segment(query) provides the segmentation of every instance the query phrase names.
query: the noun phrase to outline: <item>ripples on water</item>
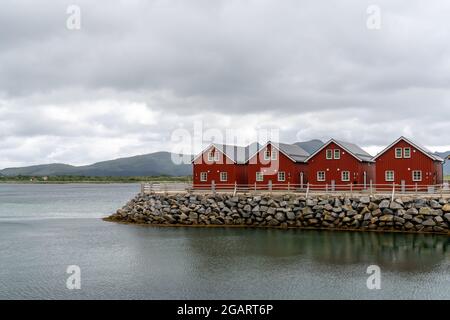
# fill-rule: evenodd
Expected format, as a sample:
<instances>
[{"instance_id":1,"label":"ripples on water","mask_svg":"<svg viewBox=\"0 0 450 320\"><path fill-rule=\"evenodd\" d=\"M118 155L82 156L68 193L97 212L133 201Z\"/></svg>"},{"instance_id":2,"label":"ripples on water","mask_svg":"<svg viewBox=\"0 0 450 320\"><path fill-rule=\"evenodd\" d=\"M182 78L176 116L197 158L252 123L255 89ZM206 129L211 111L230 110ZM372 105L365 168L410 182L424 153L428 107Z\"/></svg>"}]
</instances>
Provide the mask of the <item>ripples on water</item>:
<instances>
[{"instance_id":1,"label":"ripples on water","mask_svg":"<svg viewBox=\"0 0 450 320\"><path fill-rule=\"evenodd\" d=\"M62 186L0 185L0 299L54 299L184 299L340 299L373 299L390 298L409 299L450 298L449 280L449 240L445 236L410 234L327 232L296 230L166 228L146 227L108 223L97 218L111 213L139 191L137 185L66 185ZM82 291L69 291L65 287L67 265L78 264L82 271ZM382 290L368 290L366 268L372 264L380 265L382 272Z\"/></svg>"}]
</instances>

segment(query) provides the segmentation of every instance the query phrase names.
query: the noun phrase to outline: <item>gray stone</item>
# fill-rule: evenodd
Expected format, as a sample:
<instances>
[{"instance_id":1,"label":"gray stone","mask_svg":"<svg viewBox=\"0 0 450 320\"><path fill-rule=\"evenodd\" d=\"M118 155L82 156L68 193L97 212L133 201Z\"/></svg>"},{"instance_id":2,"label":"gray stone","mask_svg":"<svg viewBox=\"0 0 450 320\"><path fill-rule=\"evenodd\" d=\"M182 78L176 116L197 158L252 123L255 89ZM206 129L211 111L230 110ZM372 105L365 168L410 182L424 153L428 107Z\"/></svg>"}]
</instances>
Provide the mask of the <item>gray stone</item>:
<instances>
[{"instance_id":1,"label":"gray stone","mask_svg":"<svg viewBox=\"0 0 450 320\"><path fill-rule=\"evenodd\" d=\"M294 212L290 211L289 210L286 214L288 220L295 220L296 216L295 216Z\"/></svg>"},{"instance_id":2,"label":"gray stone","mask_svg":"<svg viewBox=\"0 0 450 320\"><path fill-rule=\"evenodd\" d=\"M440 203L435 200L430 200L430 204L431 208L436 209L441 209L442 207L442 205L438 204Z\"/></svg>"},{"instance_id":3,"label":"gray stone","mask_svg":"<svg viewBox=\"0 0 450 320\"><path fill-rule=\"evenodd\" d=\"M419 214L418 210L415 208L409 208L406 212L406 213L411 215L415 215Z\"/></svg>"},{"instance_id":4,"label":"gray stone","mask_svg":"<svg viewBox=\"0 0 450 320\"><path fill-rule=\"evenodd\" d=\"M444 216L444 218L448 221L446 222L450 222L450 213L446 213Z\"/></svg>"},{"instance_id":5,"label":"gray stone","mask_svg":"<svg viewBox=\"0 0 450 320\"><path fill-rule=\"evenodd\" d=\"M275 216L275 220L276 219L280 222L284 222L286 219L286 217L284 213L282 212L277 212Z\"/></svg>"},{"instance_id":6,"label":"gray stone","mask_svg":"<svg viewBox=\"0 0 450 320\"><path fill-rule=\"evenodd\" d=\"M433 211L431 208L427 207L421 207L419 210L419 214L424 215L430 215L434 212Z\"/></svg>"},{"instance_id":7,"label":"gray stone","mask_svg":"<svg viewBox=\"0 0 450 320\"><path fill-rule=\"evenodd\" d=\"M429 219L430 220L423 221L422 224L424 226L435 226L436 224L433 220Z\"/></svg>"},{"instance_id":8,"label":"gray stone","mask_svg":"<svg viewBox=\"0 0 450 320\"><path fill-rule=\"evenodd\" d=\"M395 201L393 203L392 201L389 207L390 209L394 210L403 209L403 206Z\"/></svg>"},{"instance_id":9,"label":"gray stone","mask_svg":"<svg viewBox=\"0 0 450 320\"><path fill-rule=\"evenodd\" d=\"M248 204L244 206L243 210L248 211L246 212L250 212L252 209L250 205Z\"/></svg>"},{"instance_id":10,"label":"gray stone","mask_svg":"<svg viewBox=\"0 0 450 320\"><path fill-rule=\"evenodd\" d=\"M396 222L403 224L405 223L405 219L401 217L397 216L394 216L394 217L393 221Z\"/></svg>"},{"instance_id":11,"label":"gray stone","mask_svg":"<svg viewBox=\"0 0 450 320\"><path fill-rule=\"evenodd\" d=\"M406 222L405 224L405 228L407 229L411 229L415 226L410 222Z\"/></svg>"},{"instance_id":12,"label":"gray stone","mask_svg":"<svg viewBox=\"0 0 450 320\"><path fill-rule=\"evenodd\" d=\"M360 198L360 203L365 204L369 204L370 202L370 197L366 196L364 196Z\"/></svg>"},{"instance_id":13,"label":"gray stone","mask_svg":"<svg viewBox=\"0 0 450 320\"><path fill-rule=\"evenodd\" d=\"M379 209L384 210L382 209L389 208L390 204L389 200L382 200L378 206L379 206Z\"/></svg>"},{"instance_id":14,"label":"gray stone","mask_svg":"<svg viewBox=\"0 0 450 320\"><path fill-rule=\"evenodd\" d=\"M394 217L393 215L384 215L380 217L379 220L383 222L392 222Z\"/></svg>"}]
</instances>

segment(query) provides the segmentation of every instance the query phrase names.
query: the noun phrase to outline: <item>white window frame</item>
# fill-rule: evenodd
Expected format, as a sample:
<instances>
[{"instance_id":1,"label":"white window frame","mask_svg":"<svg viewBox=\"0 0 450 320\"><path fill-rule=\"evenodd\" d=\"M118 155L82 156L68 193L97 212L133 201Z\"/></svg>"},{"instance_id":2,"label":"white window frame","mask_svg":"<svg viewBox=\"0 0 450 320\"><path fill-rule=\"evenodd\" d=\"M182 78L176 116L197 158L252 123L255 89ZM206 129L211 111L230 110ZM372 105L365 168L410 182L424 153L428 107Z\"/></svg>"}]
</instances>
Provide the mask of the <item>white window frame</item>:
<instances>
[{"instance_id":1,"label":"white window frame","mask_svg":"<svg viewBox=\"0 0 450 320\"><path fill-rule=\"evenodd\" d=\"M220 181L223 182L227 182L228 180L228 172L220 172Z\"/></svg>"},{"instance_id":2,"label":"white window frame","mask_svg":"<svg viewBox=\"0 0 450 320\"><path fill-rule=\"evenodd\" d=\"M318 171L317 174L317 181L321 182L326 181L326 172L324 171ZM323 174L323 178L319 177L322 175L320 174Z\"/></svg>"},{"instance_id":3,"label":"white window frame","mask_svg":"<svg viewBox=\"0 0 450 320\"><path fill-rule=\"evenodd\" d=\"M395 158L398 159L404 158L403 157L403 149L401 148L395 148ZM400 151L400 156L398 155L398 151Z\"/></svg>"},{"instance_id":4,"label":"white window frame","mask_svg":"<svg viewBox=\"0 0 450 320\"><path fill-rule=\"evenodd\" d=\"M264 160L266 161L270 161L271 157L271 151L267 149L264 151Z\"/></svg>"},{"instance_id":5,"label":"white window frame","mask_svg":"<svg viewBox=\"0 0 450 320\"><path fill-rule=\"evenodd\" d=\"M200 172L200 181L203 182L207 182L208 180L208 173L206 172Z\"/></svg>"},{"instance_id":6,"label":"white window frame","mask_svg":"<svg viewBox=\"0 0 450 320\"><path fill-rule=\"evenodd\" d=\"M393 170L386 170L385 173L385 181L388 182L394 182L395 180L395 171ZM391 173L392 173L392 178L390 179L388 178L388 174Z\"/></svg>"},{"instance_id":7,"label":"white window frame","mask_svg":"<svg viewBox=\"0 0 450 320\"><path fill-rule=\"evenodd\" d=\"M421 182L422 180L423 174L422 176L422 171L420 170L413 170L412 173L412 180L415 182ZM418 173L420 174L420 178L418 179L416 179L415 174Z\"/></svg>"},{"instance_id":8,"label":"white window frame","mask_svg":"<svg viewBox=\"0 0 450 320\"><path fill-rule=\"evenodd\" d=\"M278 177L277 177L279 182L285 182L286 180L286 173L282 171L281 171L279 172L278 173ZM279 177L282 176L282 179Z\"/></svg>"},{"instance_id":9,"label":"white window frame","mask_svg":"<svg viewBox=\"0 0 450 320\"><path fill-rule=\"evenodd\" d=\"M219 160L220 162L220 154L216 149L214 156L214 161L218 162Z\"/></svg>"},{"instance_id":10,"label":"white window frame","mask_svg":"<svg viewBox=\"0 0 450 320\"><path fill-rule=\"evenodd\" d=\"M409 147L405 147L403 150L403 158L407 158L407 159L411 158L411 148ZM407 154L406 152L408 149L408 156L405 154Z\"/></svg>"},{"instance_id":11,"label":"white window frame","mask_svg":"<svg viewBox=\"0 0 450 320\"><path fill-rule=\"evenodd\" d=\"M209 162L213 162L214 161L214 157L215 153L213 151L209 151L208 154L208 160Z\"/></svg>"},{"instance_id":12,"label":"white window frame","mask_svg":"<svg viewBox=\"0 0 450 320\"><path fill-rule=\"evenodd\" d=\"M333 156L335 160L340 160L341 156L341 150L339 149L334 149L333 152ZM335 155L338 154L338 156Z\"/></svg>"},{"instance_id":13,"label":"white window frame","mask_svg":"<svg viewBox=\"0 0 450 320\"><path fill-rule=\"evenodd\" d=\"M333 150L331 149L327 149L326 152L326 159L328 160L332 160L333 158Z\"/></svg>"},{"instance_id":14,"label":"white window frame","mask_svg":"<svg viewBox=\"0 0 450 320\"><path fill-rule=\"evenodd\" d=\"M271 154L271 159L272 161L276 161L277 159L277 153L276 151L272 149Z\"/></svg>"},{"instance_id":15,"label":"white window frame","mask_svg":"<svg viewBox=\"0 0 450 320\"><path fill-rule=\"evenodd\" d=\"M261 171L257 172L256 173L256 180L257 182L261 182L264 181L264 176L263 172L259 172Z\"/></svg>"},{"instance_id":16,"label":"white window frame","mask_svg":"<svg viewBox=\"0 0 450 320\"><path fill-rule=\"evenodd\" d=\"M350 181L350 171L342 171L341 174L341 181L346 182ZM348 178L346 180L344 177L344 173L345 175L346 173Z\"/></svg>"}]
</instances>

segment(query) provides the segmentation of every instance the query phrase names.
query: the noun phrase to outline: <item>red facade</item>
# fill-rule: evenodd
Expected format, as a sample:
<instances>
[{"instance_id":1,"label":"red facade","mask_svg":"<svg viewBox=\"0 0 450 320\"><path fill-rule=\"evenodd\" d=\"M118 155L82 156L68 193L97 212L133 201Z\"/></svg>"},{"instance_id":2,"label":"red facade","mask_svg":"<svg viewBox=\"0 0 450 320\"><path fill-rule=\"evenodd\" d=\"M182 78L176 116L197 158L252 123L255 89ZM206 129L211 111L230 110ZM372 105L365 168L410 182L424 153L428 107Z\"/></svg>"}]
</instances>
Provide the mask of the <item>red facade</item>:
<instances>
[{"instance_id":1,"label":"red facade","mask_svg":"<svg viewBox=\"0 0 450 320\"><path fill-rule=\"evenodd\" d=\"M270 186L274 189L303 188L307 182L307 167L305 163L295 161L275 147L269 143L263 148L247 162L247 172L249 188L266 189ZM267 151L271 155L264 158Z\"/></svg>"},{"instance_id":2,"label":"red facade","mask_svg":"<svg viewBox=\"0 0 450 320\"><path fill-rule=\"evenodd\" d=\"M313 185L323 185L334 186L344 185L348 186L350 184L359 185L359 187L368 187L371 181L375 184L375 164L369 161L361 161L349 152L334 142L330 142L308 159L309 182ZM338 152L338 156L334 154Z\"/></svg>"},{"instance_id":3,"label":"red facade","mask_svg":"<svg viewBox=\"0 0 450 320\"><path fill-rule=\"evenodd\" d=\"M431 155L425 150L414 145L404 138L401 138L392 145L375 157L376 163L376 174L377 184L382 184L391 185L394 183L398 185L410 186L412 188L417 185L422 186L434 185L443 183L443 165L442 161L436 160L435 156Z\"/></svg>"},{"instance_id":4,"label":"red facade","mask_svg":"<svg viewBox=\"0 0 450 320\"><path fill-rule=\"evenodd\" d=\"M245 164L236 164L235 161L226 156L221 150L212 145L207 149L193 161L193 187L198 189L205 188L210 189L213 184L218 188L234 188L234 184L247 184L246 168Z\"/></svg>"}]
</instances>

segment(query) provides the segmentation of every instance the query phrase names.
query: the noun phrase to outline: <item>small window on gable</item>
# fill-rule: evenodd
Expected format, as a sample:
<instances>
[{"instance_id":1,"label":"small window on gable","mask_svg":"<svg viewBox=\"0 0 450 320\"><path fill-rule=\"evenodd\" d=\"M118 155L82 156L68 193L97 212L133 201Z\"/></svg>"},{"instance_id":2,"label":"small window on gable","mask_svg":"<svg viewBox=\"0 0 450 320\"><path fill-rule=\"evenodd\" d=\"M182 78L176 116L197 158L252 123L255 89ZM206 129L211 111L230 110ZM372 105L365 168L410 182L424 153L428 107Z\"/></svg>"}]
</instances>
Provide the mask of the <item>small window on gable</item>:
<instances>
[{"instance_id":1,"label":"small window on gable","mask_svg":"<svg viewBox=\"0 0 450 320\"><path fill-rule=\"evenodd\" d=\"M407 148L404 148L403 153L403 157L406 158L411 158L411 150L408 146Z\"/></svg>"},{"instance_id":2,"label":"small window on gable","mask_svg":"<svg viewBox=\"0 0 450 320\"><path fill-rule=\"evenodd\" d=\"M341 149L335 149L334 152L334 159L340 159L340 153L341 155L340 150Z\"/></svg>"},{"instance_id":3,"label":"small window on gable","mask_svg":"<svg viewBox=\"0 0 450 320\"><path fill-rule=\"evenodd\" d=\"M212 162L213 160L214 162L214 151L210 151L208 154L208 161Z\"/></svg>"},{"instance_id":4,"label":"small window on gable","mask_svg":"<svg viewBox=\"0 0 450 320\"><path fill-rule=\"evenodd\" d=\"M402 148L396 148L395 151L395 158L399 159L402 158L403 152L402 153Z\"/></svg>"},{"instance_id":5,"label":"small window on gable","mask_svg":"<svg viewBox=\"0 0 450 320\"><path fill-rule=\"evenodd\" d=\"M271 157L271 153L270 150L266 149L268 150L265 150L264 155L264 160L269 161Z\"/></svg>"},{"instance_id":6,"label":"small window on gable","mask_svg":"<svg viewBox=\"0 0 450 320\"><path fill-rule=\"evenodd\" d=\"M214 155L214 161L218 162L220 159L220 153L216 151Z\"/></svg>"},{"instance_id":7,"label":"small window on gable","mask_svg":"<svg viewBox=\"0 0 450 320\"><path fill-rule=\"evenodd\" d=\"M271 154L271 160L275 160L273 161L277 160L277 151L273 150Z\"/></svg>"},{"instance_id":8,"label":"small window on gable","mask_svg":"<svg viewBox=\"0 0 450 320\"><path fill-rule=\"evenodd\" d=\"M326 152L326 159L328 160L333 159L333 150L331 149L327 149Z\"/></svg>"}]
</instances>

